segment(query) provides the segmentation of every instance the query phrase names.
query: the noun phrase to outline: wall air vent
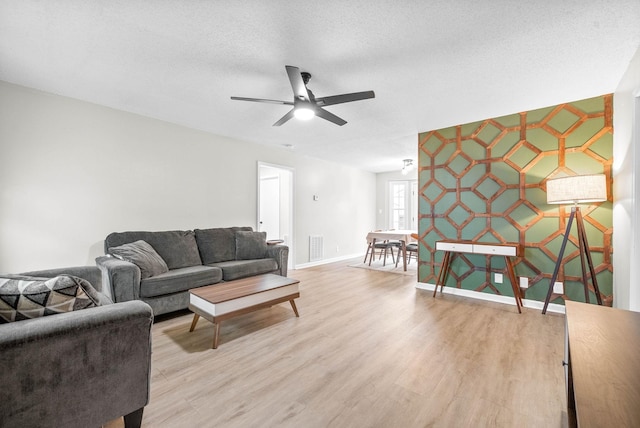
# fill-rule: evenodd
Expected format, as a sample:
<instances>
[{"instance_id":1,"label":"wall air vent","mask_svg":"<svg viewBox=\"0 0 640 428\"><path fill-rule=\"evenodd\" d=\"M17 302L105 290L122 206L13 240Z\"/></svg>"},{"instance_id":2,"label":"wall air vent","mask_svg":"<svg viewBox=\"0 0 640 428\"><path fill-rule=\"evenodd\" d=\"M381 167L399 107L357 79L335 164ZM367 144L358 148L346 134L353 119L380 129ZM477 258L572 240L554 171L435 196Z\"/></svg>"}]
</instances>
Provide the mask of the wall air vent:
<instances>
[{"instance_id":1,"label":"wall air vent","mask_svg":"<svg viewBox=\"0 0 640 428\"><path fill-rule=\"evenodd\" d=\"M311 235L309 242L310 247L309 248L309 260L310 262L322 260L324 251L323 242L323 236L317 235Z\"/></svg>"}]
</instances>

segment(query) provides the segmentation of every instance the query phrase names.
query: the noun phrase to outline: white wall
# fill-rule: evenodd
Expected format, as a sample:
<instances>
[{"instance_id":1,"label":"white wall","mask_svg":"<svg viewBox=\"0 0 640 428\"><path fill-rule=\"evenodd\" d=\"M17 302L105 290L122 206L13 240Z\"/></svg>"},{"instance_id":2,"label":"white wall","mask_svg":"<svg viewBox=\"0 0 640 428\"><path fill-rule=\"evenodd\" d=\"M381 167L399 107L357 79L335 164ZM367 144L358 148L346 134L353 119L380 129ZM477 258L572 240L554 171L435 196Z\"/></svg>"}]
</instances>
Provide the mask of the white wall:
<instances>
[{"instance_id":1,"label":"white wall","mask_svg":"<svg viewBox=\"0 0 640 428\"><path fill-rule=\"evenodd\" d=\"M92 265L96 256L103 254L103 239L109 232L131 230L170 230L245 225L256 227L257 161L289 166L295 169L295 208L296 264L308 262L308 235L313 234L325 235L325 258L364 253L364 236L375 224L375 174L296 155L292 152L239 141L88 103L0 82L0 273L77 265ZM319 202L312 202L313 193L322 196Z\"/></svg>"},{"instance_id":2,"label":"white wall","mask_svg":"<svg viewBox=\"0 0 640 428\"><path fill-rule=\"evenodd\" d=\"M322 235L324 243L324 259L333 259L365 254L366 248L366 235L375 225L375 174L367 173L345 166L309 158L301 158L297 161L295 180L295 191L296 195L295 208L296 251L299 257L296 261L296 266L309 261L309 235ZM313 200L314 195L318 196L318 201Z\"/></svg>"},{"instance_id":3,"label":"white wall","mask_svg":"<svg viewBox=\"0 0 640 428\"><path fill-rule=\"evenodd\" d=\"M640 119L640 47L632 60L629 67L614 94L614 143L613 188L614 192L613 215L613 284L614 306L619 308L640 311L640 267L637 263L640 259L640 182Z\"/></svg>"}]
</instances>

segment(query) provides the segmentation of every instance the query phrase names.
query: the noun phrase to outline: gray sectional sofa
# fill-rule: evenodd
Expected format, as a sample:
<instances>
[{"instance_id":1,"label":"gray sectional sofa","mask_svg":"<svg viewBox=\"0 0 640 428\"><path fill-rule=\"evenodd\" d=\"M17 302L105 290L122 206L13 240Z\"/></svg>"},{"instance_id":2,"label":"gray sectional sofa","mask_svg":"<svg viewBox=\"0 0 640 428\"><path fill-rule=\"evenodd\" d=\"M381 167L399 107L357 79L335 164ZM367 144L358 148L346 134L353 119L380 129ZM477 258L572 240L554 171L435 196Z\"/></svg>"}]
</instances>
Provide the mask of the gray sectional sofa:
<instances>
[{"instance_id":1,"label":"gray sectional sofa","mask_svg":"<svg viewBox=\"0 0 640 428\"><path fill-rule=\"evenodd\" d=\"M272 273L287 277L288 247L284 245L267 245L265 232L254 232L251 227L230 227L203 229L149 232L143 231L116 232L108 235L104 243L105 255L97 258L96 263L102 272L103 285L110 289L114 302L141 300L152 306L154 316L187 308L189 301L189 289L261 274ZM144 253L142 262L130 254L130 245L139 245L134 250Z\"/></svg>"}]
</instances>

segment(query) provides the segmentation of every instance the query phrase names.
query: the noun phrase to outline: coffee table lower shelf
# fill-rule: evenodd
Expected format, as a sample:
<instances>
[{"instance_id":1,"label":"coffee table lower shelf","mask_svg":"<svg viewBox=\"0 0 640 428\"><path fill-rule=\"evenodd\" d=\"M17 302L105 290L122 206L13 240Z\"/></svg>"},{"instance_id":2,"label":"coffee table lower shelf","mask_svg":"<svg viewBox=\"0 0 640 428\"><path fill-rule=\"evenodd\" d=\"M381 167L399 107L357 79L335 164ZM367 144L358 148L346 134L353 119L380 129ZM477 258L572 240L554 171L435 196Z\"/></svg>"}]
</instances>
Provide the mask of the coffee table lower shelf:
<instances>
[{"instance_id":1,"label":"coffee table lower shelf","mask_svg":"<svg viewBox=\"0 0 640 428\"><path fill-rule=\"evenodd\" d=\"M214 335L212 348L217 350L219 339L220 323L225 320L284 302L289 301L296 317L300 317L294 300L300 296L299 289L299 281L294 279L271 274L267 274L189 290L190 294L189 309L195 313L190 327L190 333L194 330L201 316L214 324Z\"/></svg>"}]
</instances>

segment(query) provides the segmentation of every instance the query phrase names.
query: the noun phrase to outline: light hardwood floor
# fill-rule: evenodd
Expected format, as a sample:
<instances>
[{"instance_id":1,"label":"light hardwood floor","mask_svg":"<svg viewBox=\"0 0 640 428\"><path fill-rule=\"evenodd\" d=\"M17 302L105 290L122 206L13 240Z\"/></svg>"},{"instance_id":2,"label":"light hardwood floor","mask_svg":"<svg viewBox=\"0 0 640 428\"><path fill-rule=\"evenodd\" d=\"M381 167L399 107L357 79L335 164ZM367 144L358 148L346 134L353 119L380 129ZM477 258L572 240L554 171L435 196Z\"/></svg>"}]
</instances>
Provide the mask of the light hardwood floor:
<instances>
[{"instance_id":1,"label":"light hardwood floor","mask_svg":"<svg viewBox=\"0 0 640 428\"><path fill-rule=\"evenodd\" d=\"M353 260L289 272L289 276L300 280L301 297L296 301L301 317L296 319L288 302L222 323L219 349L211 350L213 324L201 320L193 334L188 331L193 314L186 312L154 323L151 400L144 412L143 427L567 427L564 375L562 364L564 349L564 316L525 309L519 316L515 306L496 304L444 294L434 299L429 292L415 289L416 278L349 267ZM108 428L123 427L122 420L110 422Z\"/></svg>"}]
</instances>

